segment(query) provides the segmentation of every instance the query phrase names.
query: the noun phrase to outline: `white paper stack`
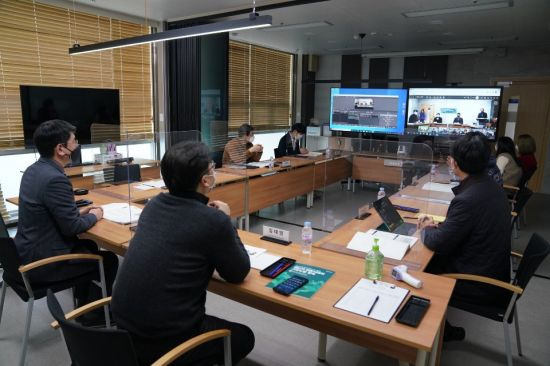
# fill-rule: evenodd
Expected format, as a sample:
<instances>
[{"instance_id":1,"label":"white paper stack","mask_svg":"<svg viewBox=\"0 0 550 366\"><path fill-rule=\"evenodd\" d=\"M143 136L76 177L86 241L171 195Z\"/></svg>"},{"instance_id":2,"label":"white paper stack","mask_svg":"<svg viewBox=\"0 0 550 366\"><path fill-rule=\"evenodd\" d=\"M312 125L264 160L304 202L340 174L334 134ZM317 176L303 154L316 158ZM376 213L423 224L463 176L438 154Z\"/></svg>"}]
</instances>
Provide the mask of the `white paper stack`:
<instances>
[{"instance_id":1,"label":"white paper stack","mask_svg":"<svg viewBox=\"0 0 550 366\"><path fill-rule=\"evenodd\" d=\"M163 188L165 187L165 183L162 179L158 179L156 180L152 180L144 182L143 185L144 185L156 188Z\"/></svg>"},{"instance_id":2,"label":"white paper stack","mask_svg":"<svg viewBox=\"0 0 550 366\"><path fill-rule=\"evenodd\" d=\"M371 250L374 243L374 239L377 238L380 251L385 257L397 260L402 260L408 249L414 245L418 239L414 237L390 233L371 229L365 233L361 232L357 232L347 246L347 248L367 253Z\"/></svg>"},{"instance_id":3,"label":"white paper stack","mask_svg":"<svg viewBox=\"0 0 550 366\"><path fill-rule=\"evenodd\" d=\"M453 193L452 189L455 185L450 184L446 184L431 182L426 182L422 187L423 190L427 190L440 192L449 193Z\"/></svg>"},{"instance_id":4,"label":"white paper stack","mask_svg":"<svg viewBox=\"0 0 550 366\"><path fill-rule=\"evenodd\" d=\"M246 249L250 259L251 267L260 270L262 270L275 262L282 257L267 252L266 249L256 247L244 244L245 249Z\"/></svg>"},{"instance_id":5,"label":"white paper stack","mask_svg":"<svg viewBox=\"0 0 550 366\"><path fill-rule=\"evenodd\" d=\"M142 209L138 207L129 205L128 203L112 203L110 204L102 205L103 211L103 217L108 220L121 224L129 224L137 222L142 211Z\"/></svg>"}]
</instances>

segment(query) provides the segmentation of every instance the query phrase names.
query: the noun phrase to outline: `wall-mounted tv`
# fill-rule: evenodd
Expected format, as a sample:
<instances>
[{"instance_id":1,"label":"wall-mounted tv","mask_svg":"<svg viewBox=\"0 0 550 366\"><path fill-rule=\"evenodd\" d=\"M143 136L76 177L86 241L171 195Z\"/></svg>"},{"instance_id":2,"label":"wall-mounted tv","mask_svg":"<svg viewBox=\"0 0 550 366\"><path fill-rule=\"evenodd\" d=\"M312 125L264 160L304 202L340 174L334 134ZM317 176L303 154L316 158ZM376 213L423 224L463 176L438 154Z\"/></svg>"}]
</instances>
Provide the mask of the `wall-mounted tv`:
<instances>
[{"instance_id":1,"label":"wall-mounted tv","mask_svg":"<svg viewBox=\"0 0 550 366\"><path fill-rule=\"evenodd\" d=\"M386 133L402 134L404 130L406 113L407 93L407 89L379 89L357 88L331 88L331 94L330 117L330 129L338 131Z\"/></svg>"},{"instance_id":2,"label":"wall-mounted tv","mask_svg":"<svg viewBox=\"0 0 550 366\"><path fill-rule=\"evenodd\" d=\"M120 106L118 89L105 89L83 88L38 86L20 85L20 91L24 133L25 147L29 148L33 147L33 135L35 130L40 123L53 119L62 119L72 124L77 128L76 135L80 144L98 143L108 140L120 140Z\"/></svg>"},{"instance_id":3,"label":"wall-mounted tv","mask_svg":"<svg viewBox=\"0 0 550 366\"><path fill-rule=\"evenodd\" d=\"M471 131L479 131L486 135L490 140L495 140L499 123L498 119L500 111L502 89L498 87L450 87L446 88L409 88L407 123L407 133L438 136L459 136Z\"/></svg>"}]
</instances>

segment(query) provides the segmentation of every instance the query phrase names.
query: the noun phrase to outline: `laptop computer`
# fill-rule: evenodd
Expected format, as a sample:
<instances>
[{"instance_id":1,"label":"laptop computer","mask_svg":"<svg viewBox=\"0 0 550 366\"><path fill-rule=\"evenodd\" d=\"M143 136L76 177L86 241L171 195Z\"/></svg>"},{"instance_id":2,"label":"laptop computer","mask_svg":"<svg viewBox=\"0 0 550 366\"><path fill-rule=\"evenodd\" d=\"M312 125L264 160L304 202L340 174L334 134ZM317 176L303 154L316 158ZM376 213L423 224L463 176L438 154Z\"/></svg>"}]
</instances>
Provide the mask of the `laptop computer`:
<instances>
[{"instance_id":1,"label":"laptop computer","mask_svg":"<svg viewBox=\"0 0 550 366\"><path fill-rule=\"evenodd\" d=\"M416 232L417 228L416 224L409 223L405 223L403 219L399 214L396 209L386 196L373 202L373 206L382 219L384 223L381 227L377 228L380 230L387 231L398 234L412 236Z\"/></svg>"}]
</instances>

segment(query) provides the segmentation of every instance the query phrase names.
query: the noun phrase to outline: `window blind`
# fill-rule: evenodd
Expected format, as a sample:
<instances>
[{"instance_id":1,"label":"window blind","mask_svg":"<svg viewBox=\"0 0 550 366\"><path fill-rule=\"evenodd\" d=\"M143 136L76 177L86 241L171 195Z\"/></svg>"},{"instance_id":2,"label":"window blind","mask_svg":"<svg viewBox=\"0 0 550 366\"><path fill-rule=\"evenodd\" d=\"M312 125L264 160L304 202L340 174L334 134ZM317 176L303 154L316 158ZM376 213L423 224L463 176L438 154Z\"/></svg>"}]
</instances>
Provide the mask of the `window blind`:
<instances>
[{"instance_id":1,"label":"window blind","mask_svg":"<svg viewBox=\"0 0 550 366\"><path fill-rule=\"evenodd\" d=\"M121 139L151 138L153 134L152 111L151 51L150 45L143 45L79 55L69 56L68 50L76 40L82 45L146 34L150 31L146 26L103 16L94 15L32 1L10 0L1 0L0 5L0 85L0 148L15 148L24 146L21 108L19 90L19 85L33 85L119 89L120 99Z\"/></svg>"},{"instance_id":2,"label":"window blind","mask_svg":"<svg viewBox=\"0 0 550 366\"><path fill-rule=\"evenodd\" d=\"M229 131L235 131L243 123L250 122L258 131L265 130L287 129L292 119L292 99L293 55L291 54L267 48L234 41L230 41L229 48Z\"/></svg>"}]
</instances>

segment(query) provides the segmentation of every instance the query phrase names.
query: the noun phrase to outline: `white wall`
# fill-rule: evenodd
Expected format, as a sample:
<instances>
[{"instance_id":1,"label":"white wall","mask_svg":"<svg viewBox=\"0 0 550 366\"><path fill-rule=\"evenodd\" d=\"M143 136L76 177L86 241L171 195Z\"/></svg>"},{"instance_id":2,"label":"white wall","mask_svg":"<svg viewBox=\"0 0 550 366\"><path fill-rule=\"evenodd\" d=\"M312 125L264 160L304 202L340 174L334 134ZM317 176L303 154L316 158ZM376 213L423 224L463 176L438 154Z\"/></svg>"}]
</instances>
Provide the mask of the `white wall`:
<instances>
[{"instance_id":1,"label":"white wall","mask_svg":"<svg viewBox=\"0 0 550 366\"><path fill-rule=\"evenodd\" d=\"M274 153L274 149L278 147L278 143L282 136L289 131L280 131L282 132L260 133L255 133L254 144L262 144L263 148L262 160L267 160L271 158L271 157L275 157Z\"/></svg>"}]
</instances>

